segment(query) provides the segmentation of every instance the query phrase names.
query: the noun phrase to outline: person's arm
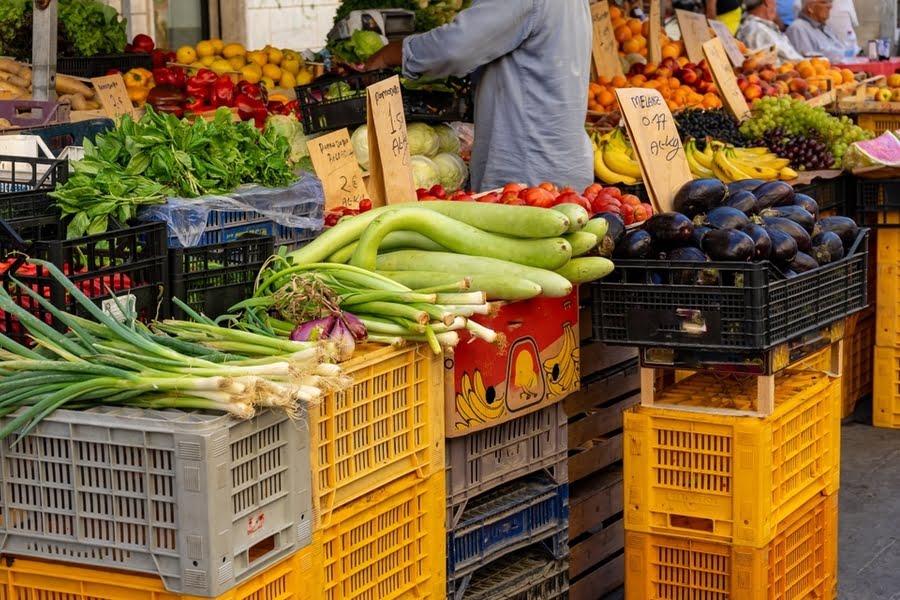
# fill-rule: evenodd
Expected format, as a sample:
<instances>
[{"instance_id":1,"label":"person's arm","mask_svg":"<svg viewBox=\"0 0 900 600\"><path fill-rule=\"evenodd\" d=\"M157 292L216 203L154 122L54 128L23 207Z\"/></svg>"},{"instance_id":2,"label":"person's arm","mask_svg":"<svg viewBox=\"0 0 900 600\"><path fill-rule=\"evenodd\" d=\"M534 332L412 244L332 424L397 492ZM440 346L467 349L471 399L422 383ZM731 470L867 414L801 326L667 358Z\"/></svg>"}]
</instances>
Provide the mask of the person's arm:
<instances>
[{"instance_id":1,"label":"person's arm","mask_svg":"<svg viewBox=\"0 0 900 600\"><path fill-rule=\"evenodd\" d=\"M717 4L716 0L705 0L705 16L709 19L715 19L717 15Z\"/></svg>"},{"instance_id":2,"label":"person's arm","mask_svg":"<svg viewBox=\"0 0 900 600\"><path fill-rule=\"evenodd\" d=\"M413 79L423 74L435 78L443 78L449 76L464 76L514 50L526 40L536 24L535 0L474 0L471 7L458 13L451 23L422 34L408 37L403 42L403 75Z\"/></svg>"}]
</instances>

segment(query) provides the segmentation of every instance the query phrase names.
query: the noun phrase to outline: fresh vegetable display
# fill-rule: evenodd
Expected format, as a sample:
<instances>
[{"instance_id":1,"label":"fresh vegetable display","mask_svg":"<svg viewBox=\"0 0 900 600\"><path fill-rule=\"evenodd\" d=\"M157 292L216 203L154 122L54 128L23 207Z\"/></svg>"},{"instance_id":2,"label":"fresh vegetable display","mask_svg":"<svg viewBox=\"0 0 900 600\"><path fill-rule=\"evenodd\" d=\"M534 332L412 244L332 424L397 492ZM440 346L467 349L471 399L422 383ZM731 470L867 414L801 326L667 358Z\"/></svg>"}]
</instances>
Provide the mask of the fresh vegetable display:
<instances>
[{"instance_id":1,"label":"fresh vegetable display","mask_svg":"<svg viewBox=\"0 0 900 600\"><path fill-rule=\"evenodd\" d=\"M0 58L0 100L32 99L32 69L27 65L8 58ZM100 108L100 104L94 93L93 89L77 79L58 73L55 78L55 89L58 95L58 101L70 104L73 110L92 110Z\"/></svg>"},{"instance_id":2,"label":"fresh vegetable display","mask_svg":"<svg viewBox=\"0 0 900 600\"><path fill-rule=\"evenodd\" d=\"M262 132L249 123L233 122L230 110L220 108L211 122L199 119L192 124L171 114L159 113L148 107L146 114L137 122L125 115L116 129L98 136L94 145L85 139L85 155L83 160L73 162L74 174L51 194L65 217L71 217L68 227L69 238L106 231L111 217L124 224L134 218L138 205L160 203L167 197L193 198L205 195L228 193L244 182L271 187L285 186L297 179L290 167L290 142L272 129Z\"/></svg>"},{"instance_id":3,"label":"fresh vegetable display","mask_svg":"<svg viewBox=\"0 0 900 600\"><path fill-rule=\"evenodd\" d=\"M734 262L769 260L785 278L789 278L841 259L852 250L860 231L855 222L847 217L818 218L818 206L811 197L796 192L786 182L749 179L727 184L717 179L697 179L680 187L673 201L673 212L654 215L639 229L626 232L622 226L610 224L609 234L614 245L613 256L623 259L661 260L691 262L723 261ZM716 285L718 278L714 268L690 273L691 281L658 282L691 285ZM601 215L606 219L615 221L617 216Z\"/></svg>"},{"instance_id":4,"label":"fresh vegetable display","mask_svg":"<svg viewBox=\"0 0 900 600\"><path fill-rule=\"evenodd\" d=\"M730 144L725 144L717 140L706 139L703 143L704 148L701 152L697 139L689 138L684 145L685 154L692 173L696 178L717 178L727 183L750 179L760 179L766 181L782 180L787 181L798 178L798 173L789 167L791 160L769 151L765 146L746 148L737 148Z\"/></svg>"},{"instance_id":5,"label":"fresh vegetable display","mask_svg":"<svg viewBox=\"0 0 900 600\"><path fill-rule=\"evenodd\" d=\"M0 379L0 417L16 413L0 430L0 440L14 433L25 436L45 417L60 408L84 409L101 404L153 408L179 408L221 411L246 420L262 409L280 409L294 418L329 390L342 388L349 383L342 375L340 367L329 362L336 348L331 343L286 341L266 334L230 330L219 326L182 305L198 322L165 321L150 329L134 321L133 314L122 324L107 315L50 263L32 261L47 270L92 317L84 319L62 311L12 277L11 281L72 330L64 336L14 303L8 293L0 288L0 308L13 314L31 334L39 347L30 350L0 333L2 375Z\"/></svg>"},{"instance_id":6,"label":"fresh vegetable display","mask_svg":"<svg viewBox=\"0 0 900 600\"><path fill-rule=\"evenodd\" d=\"M287 336L300 324L324 317L316 313L311 320L308 305L316 306L317 285L334 292L327 312L349 311L364 323L370 340L397 343L403 340L428 342L436 352L458 342L457 330L465 329L487 341L498 342L497 336L468 318L493 311L491 302L521 300L537 296L564 297L572 291L573 285L602 278L613 270L610 260L593 254L599 241L606 235L607 221L592 221L586 208L571 204L550 209L474 202L432 201L409 205L387 206L344 218L304 248L272 261L261 273L254 298L234 307L245 311L243 322L253 326L267 326Z\"/></svg>"},{"instance_id":7,"label":"fresh vegetable display","mask_svg":"<svg viewBox=\"0 0 900 600\"><path fill-rule=\"evenodd\" d=\"M76 56L87 57L122 53L126 47L126 22L114 8L96 0L58 0L58 30L57 51L60 56ZM33 4L31 0L5 0L0 7L0 56L9 56L20 59L30 59L32 50L33 26Z\"/></svg>"}]
</instances>

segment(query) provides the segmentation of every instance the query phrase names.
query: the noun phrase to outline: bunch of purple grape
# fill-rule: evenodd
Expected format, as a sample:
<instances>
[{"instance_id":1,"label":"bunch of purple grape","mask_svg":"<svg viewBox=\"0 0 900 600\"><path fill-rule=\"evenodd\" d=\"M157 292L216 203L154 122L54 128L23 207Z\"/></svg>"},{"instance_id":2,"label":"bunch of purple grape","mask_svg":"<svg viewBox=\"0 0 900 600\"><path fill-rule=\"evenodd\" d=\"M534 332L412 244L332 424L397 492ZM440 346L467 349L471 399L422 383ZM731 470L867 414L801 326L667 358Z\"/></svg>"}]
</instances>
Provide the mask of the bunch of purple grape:
<instances>
[{"instance_id":1,"label":"bunch of purple grape","mask_svg":"<svg viewBox=\"0 0 900 600\"><path fill-rule=\"evenodd\" d=\"M835 163L835 159L824 142L818 139L804 135L789 134L781 128L775 128L766 132L765 137L758 142L768 147L770 151L781 157L790 159L791 166L799 170L815 170L832 168Z\"/></svg>"}]
</instances>

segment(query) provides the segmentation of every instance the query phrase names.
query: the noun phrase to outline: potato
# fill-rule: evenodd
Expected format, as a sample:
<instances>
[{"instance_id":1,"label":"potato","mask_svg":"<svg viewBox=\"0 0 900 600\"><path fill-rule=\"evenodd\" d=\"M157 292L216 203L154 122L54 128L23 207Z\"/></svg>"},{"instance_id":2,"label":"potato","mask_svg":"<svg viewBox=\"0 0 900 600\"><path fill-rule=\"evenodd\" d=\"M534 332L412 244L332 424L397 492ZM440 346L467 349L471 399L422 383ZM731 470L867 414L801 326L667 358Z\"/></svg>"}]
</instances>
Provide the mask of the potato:
<instances>
[{"instance_id":1,"label":"potato","mask_svg":"<svg viewBox=\"0 0 900 600\"><path fill-rule=\"evenodd\" d=\"M68 76L57 74L56 79L56 92L62 94L81 94L84 99L93 98L94 94L93 90L78 80Z\"/></svg>"}]
</instances>

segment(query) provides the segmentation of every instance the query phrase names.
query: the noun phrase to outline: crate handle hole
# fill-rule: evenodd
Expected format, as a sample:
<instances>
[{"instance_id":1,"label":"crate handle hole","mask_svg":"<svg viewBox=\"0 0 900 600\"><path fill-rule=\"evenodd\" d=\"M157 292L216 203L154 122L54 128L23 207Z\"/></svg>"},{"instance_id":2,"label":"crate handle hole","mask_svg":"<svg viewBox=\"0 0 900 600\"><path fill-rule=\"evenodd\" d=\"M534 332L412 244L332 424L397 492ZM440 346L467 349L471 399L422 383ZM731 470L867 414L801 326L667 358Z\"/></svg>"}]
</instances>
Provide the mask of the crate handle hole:
<instances>
[{"instance_id":1,"label":"crate handle hole","mask_svg":"<svg viewBox=\"0 0 900 600\"><path fill-rule=\"evenodd\" d=\"M712 519L673 514L670 517L670 526L674 528L687 529L694 531L700 531L710 533L714 533L714 523Z\"/></svg>"},{"instance_id":2,"label":"crate handle hole","mask_svg":"<svg viewBox=\"0 0 900 600\"><path fill-rule=\"evenodd\" d=\"M258 542L249 548L248 553L249 560L251 563L266 555L274 550L276 546L276 538L277 534L274 534Z\"/></svg>"}]
</instances>

